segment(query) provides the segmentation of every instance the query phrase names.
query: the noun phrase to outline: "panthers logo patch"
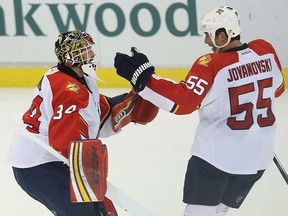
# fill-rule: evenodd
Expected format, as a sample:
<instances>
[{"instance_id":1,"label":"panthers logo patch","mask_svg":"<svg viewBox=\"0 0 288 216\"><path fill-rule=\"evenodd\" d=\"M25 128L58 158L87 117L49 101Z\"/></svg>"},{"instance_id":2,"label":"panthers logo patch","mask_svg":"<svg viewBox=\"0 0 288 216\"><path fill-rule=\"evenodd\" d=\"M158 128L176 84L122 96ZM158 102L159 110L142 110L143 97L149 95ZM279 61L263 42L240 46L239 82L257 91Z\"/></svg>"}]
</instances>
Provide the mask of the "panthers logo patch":
<instances>
[{"instance_id":1,"label":"panthers logo patch","mask_svg":"<svg viewBox=\"0 0 288 216\"><path fill-rule=\"evenodd\" d=\"M67 87L66 85L66 90L71 91L78 93L78 92L80 88L76 83L74 83L68 82Z\"/></svg>"},{"instance_id":2,"label":"panthers logo patch","mask_svg":"<svg viewBox=\"0 0 288 216\"><path fill-rule=\"evenodd\" d=\"M206 66L207 67L209 63L211 60L211 59L210 55L205 55L203 56L199 59L197 63L200 65Z\"/></svg>"}]
</instances>

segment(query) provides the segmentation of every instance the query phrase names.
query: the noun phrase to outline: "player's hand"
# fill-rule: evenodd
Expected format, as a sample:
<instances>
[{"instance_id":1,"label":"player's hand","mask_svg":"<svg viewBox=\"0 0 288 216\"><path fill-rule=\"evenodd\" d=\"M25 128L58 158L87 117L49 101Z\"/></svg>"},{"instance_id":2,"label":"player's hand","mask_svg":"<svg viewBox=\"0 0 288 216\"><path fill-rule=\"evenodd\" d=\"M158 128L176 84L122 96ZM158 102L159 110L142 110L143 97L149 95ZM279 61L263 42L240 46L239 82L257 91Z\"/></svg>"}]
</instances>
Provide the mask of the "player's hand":
<instances>
[{"instance_id":1,"label":"player's hand","mask_svg":"<svg viewBox=\"0 0 288 216\"><path fill-rule=\"evenodd\" d=\"M129 56L125 54L121 53L116 53L116 55L114 59L114 67L116 68L117 74L124 78L130 82L134 89L134 90L138 92L143 90L145 87L150 77L154 72L155 68L154 67L149 61L147 57L147 56L140 52L139 51L136 47L131 47L132 56Z\"/></svg>"}]
</instances>

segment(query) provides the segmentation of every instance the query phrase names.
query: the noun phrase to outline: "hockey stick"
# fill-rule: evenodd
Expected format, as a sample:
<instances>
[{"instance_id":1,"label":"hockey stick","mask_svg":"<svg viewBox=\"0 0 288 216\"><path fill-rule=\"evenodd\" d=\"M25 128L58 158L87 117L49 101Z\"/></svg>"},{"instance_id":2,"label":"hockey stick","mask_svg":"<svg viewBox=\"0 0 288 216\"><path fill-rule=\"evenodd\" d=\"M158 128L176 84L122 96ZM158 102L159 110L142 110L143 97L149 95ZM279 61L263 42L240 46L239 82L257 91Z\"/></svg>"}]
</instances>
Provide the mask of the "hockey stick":
<instances>
[{"instance_id":1,"label":"hockey stick","mask_svg":"<svg viewBox=\"0 0 288 216\"><path fill-rule=\"evenodd\" d=\"M275 164L280 172L286 183L288 184L288 176L284 168L280 162L280 161L275 153L274 152L274 156L273 160Z\"/></svg>"},{"instance_id":2,"label":"hockey stick","mask_svg":"<svg viewBox=\"0 0 288 216\"><path fill-rule=\"evenodd\" d=\"M113 184L107 181L107 189L106 196L114 202L122 209L127 212L131 215L136 216L154 216L154 214L149 211L144 207L136 201L127 195ZM26 136L33 141L38 145L56 157L69 166L69 163L67 158L51 147L46 143L37 137L32 133L28 132L25 128L21 127L13 120L9 117L5 115L2 113L0 113L1 118L6 122L11 122L15 125L19 126L18 129Z\"/></svg>"}]
</instances>

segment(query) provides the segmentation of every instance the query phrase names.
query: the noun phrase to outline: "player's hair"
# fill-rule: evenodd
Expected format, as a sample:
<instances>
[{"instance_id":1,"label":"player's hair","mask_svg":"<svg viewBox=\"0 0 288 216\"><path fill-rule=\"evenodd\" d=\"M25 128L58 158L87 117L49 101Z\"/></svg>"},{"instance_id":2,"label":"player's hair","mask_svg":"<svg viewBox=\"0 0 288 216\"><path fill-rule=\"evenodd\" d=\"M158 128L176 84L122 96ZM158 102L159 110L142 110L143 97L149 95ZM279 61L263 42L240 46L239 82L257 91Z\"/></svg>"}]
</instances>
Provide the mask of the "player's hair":
<instances>
[{"instance_id":1,"label":"player's hair","mask_svg":"<svg viewBox=\"0 0 288 216\"><path fill-rule=\"evenodd\" d=\"M228 37L228 36L225 29L223 28L219 28L221 29L216 30L215 35L215 39L221 32L225 32L224 33L227 39ZM232 37L230 41L230 42L236 40L241 40L241 38L240 34L235 37Z\"/></svg>"}]
</instances>

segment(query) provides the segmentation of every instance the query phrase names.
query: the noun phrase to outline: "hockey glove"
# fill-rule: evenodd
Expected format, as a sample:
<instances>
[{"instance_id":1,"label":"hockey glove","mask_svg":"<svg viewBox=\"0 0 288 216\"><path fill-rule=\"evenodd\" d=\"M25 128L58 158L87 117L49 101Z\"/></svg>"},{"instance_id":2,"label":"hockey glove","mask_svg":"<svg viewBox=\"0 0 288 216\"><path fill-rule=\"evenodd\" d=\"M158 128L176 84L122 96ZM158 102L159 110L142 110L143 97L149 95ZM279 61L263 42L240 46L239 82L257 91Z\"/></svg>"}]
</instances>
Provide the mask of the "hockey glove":
<instances>
[{"instance_id":1,"label":"hockey glove","mask_svg":"<svg viewBox=\"0 0 288 216\"><path fill-rule=\"evenodd\" d=\"M155 105L139 96L134 90L133 90L129 92L129 93L122 102L116 105L112 108L112 120L113 130L116 132L131 122L137 123L143 125L145 125L150 122L154 120L154 119L157 115L159 110L159 108L155 106Z\"/></svg>"},{"instance_id":2,"label":"hockey glove","mask_svg":"<svg viewBox=\"0 0 288 216\"><path fill-rule=\"evenodd\" d=\"M149 61L147 57L143 53L139 52L136 47L132 47L131 49L132 55L131 57L125 54L121 53L116 53L116 55L114 61L114 67L116 68L117 74L129 81L133 87L133 89L137 92L141 91L145 88L146 84L151 76L154 72L155 68L154 67Z\"/></svg>"}]
</instances>

